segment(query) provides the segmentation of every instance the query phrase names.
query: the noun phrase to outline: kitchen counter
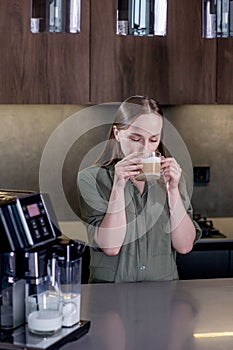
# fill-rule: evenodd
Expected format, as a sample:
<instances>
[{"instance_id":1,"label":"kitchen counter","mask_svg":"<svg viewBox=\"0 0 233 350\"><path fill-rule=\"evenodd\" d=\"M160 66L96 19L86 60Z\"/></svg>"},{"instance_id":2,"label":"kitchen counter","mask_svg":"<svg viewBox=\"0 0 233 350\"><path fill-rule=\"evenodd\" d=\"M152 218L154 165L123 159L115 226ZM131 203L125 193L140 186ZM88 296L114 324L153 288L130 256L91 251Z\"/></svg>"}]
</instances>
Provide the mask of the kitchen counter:
<instances>
[{"instance_id":1,"label":"kitchen counter","mask_svg":"<svg viewBox=\"0 0 233 350\"><path fill-rule=\"evenodd\" d=\"M201 238L194 246L192 252L185 255L177 254L177 261L179 273L181 279L220 278L226 278L233 277L233 218L211 218L215 227L227 237L223 238ZM80 221L74 221L72 222L59 222L61 230L66 236L72 239L78 239L88 243L85 225ZM83 267L82 282L86 283L88 281L89 271L89 253L87 250L83 260Z\"/></svg>"},{"instance_id":2,"label":"kitchen counter","mask_svg":"<svg viewBox=\"0 0 233 350\"><path fill-rule=\"evenodd\" d=\"M221 218L210 218L213 222L214 227L226 236L225 238L201 238L194 246L191 253L185 255L177 254L177 262L180 279L225 278L233 277L233 217ZM59 222L62 233L71 239L81 240L87 243L88 241L85 225L80 221L68 221L66 222ZM88 281L89 271L89 253L87 248L83 257L83 265L82 282L86 283Z\"/></svg>"},{"instance_id":3,"label":"kitchen counter","mask_svg":"<svg viewBox=\"0 0 233 350\"><path fill-rule=\"evenodd\" d=\"M85 242L89 242L88 241L85 225L80 221L60 221L59 223L61 230L63 234L72 239L77 239L81 240ZM233 217L222 217L220 218L210 218L210 220L212 220L215 227L227 237L225 238L208 238L202 239L198 242L202 242L202 243L214 241L225 240L232 242L233 242Z\"/></svg>"},{"instance_id":4,"label":"kitchen counter","mask_svg":"<svg viewBox=\"0 0 233 350\"><path fill-rule=\"evenodd\" d=\"M214 217L216 218L212 218L208 219L213 221L214 228L215 226L218 230L226 235L227 239L232 239L233 241L233 217Z\"/></svg>"},{"instance_id":5,"label":"kitchen counter","mask_svg":"<svg viewBox=\"0 0 233 350\"><path fill-rule=\"evenodd\" d=\"M202 229L203 227L203 233L202 238L199 242L205 243L206 242L214 241L218 242L224 240L227 242L233 242L233 218L231 217L205 218L207 217L200 216L200 217L195 220L199 223L199 224Z\"/></svg>"},{"instance_id":6,"label":"kitchen counter","mask_svg":"<svg viewBox=\"0 0 233 350\"><path fill-rule=\"evenodd\" d=\"M108 284L82 285L82 302L81 313L82 319L91 320L91 328L88 334L73 343L66 344L61 350L137 350L142 349L155 350L207 350L232 349L233 337L233 279L215 279L210 280L176 281L144 283Z\"/></svg>"}]
</instances>

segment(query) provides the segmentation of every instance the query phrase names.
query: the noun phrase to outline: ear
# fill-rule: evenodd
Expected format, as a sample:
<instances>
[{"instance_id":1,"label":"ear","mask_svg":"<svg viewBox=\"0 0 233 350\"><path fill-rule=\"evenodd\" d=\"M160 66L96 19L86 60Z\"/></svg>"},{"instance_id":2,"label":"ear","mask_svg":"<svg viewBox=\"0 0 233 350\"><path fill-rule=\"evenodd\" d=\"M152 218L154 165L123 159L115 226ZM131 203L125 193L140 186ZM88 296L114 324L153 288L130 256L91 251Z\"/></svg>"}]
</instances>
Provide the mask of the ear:
<instances>
[{"instance_id":1,"label":"ear","mask_svg":"<svg viewBox=\"0 0 233 350\"><path fill-rule=\"evenodd\" d=\"M113 132L116 140L119 142L119 131L116 126L117 125L113 125Z\"/></svg>"}]
</instances>

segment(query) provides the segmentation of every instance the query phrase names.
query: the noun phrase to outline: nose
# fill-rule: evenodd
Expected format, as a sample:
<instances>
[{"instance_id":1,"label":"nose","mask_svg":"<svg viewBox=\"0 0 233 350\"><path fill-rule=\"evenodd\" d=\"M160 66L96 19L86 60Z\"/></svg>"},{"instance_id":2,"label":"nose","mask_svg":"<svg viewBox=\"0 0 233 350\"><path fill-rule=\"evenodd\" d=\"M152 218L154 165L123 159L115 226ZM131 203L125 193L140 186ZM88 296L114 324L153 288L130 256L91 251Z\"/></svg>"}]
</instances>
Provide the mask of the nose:
<instances>
[{"instance_id":1,"label":"nose","mask_svg":"<svg viewBox=\"0 0 233 350\"><path fill-rule=\"evenodd\" d=\"M151 149L149 142L150 141L144 141L143 150L144 153L150 152L151 151L150 147Z\"/></svg>"}]
</instances>

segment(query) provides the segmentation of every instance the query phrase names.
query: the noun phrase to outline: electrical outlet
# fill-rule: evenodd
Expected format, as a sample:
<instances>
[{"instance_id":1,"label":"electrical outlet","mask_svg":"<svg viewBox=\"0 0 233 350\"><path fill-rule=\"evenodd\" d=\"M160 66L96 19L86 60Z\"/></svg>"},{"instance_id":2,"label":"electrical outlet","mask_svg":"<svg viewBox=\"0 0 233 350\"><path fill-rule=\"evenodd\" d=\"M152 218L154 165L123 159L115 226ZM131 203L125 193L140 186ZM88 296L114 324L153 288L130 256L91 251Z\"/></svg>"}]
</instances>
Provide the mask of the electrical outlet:
<instances>
[{"instance_id":1,"label":"electrical outlet","mask_svg":"<svg viewBox=\"0 0 233 350\"><path fill-rule=\"evenodd\" d=\"M209 183L210 177L210 167L208 166L200 166L196 167L196 165L193 169L194 173L194 184L205 184Z\"/></svg>"}]
</instances>

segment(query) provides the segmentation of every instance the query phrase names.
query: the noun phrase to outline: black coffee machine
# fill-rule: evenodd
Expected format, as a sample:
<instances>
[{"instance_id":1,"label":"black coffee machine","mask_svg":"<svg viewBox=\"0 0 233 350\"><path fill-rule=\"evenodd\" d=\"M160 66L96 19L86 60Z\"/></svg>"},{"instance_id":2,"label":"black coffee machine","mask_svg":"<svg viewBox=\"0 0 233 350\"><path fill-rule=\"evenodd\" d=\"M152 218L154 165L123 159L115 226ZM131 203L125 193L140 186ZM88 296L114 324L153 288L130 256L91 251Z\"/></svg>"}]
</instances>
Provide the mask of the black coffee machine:
<instances>
[{"instance_id":1,"label":"black coffee machine","mask_svg":"<svg viewBox=\"0 0 233 350\"><path fill-rule=\"evenodd\" d=\"M77 258L80 257L85 246L83 242L70 240L61 234L57 220L50 201L48 195L39 193L20 191L0 190L0 330L2 339L7 339L3 348L7 349L7 343L15 343L15 336L18 340L19 334L21 340L16 342L23 343L26 349L30 349L30 335L26 334L27 332L25 324L25 299L28 295L37 294L46 289L49 282L48 269L48 263L50 258L59 247L72 245L75 249ZM65 336L61 333L58 341L56 338L56 349L58 345L57 342L64 342L66 337L72 339L72 333L76 338L88 332L90 326L90 322L86 321L71 329ZM52 339L48 339L48 349L52 348ZM40 339L38 339L38 343L36 348L40 349ZM32 342L35 348L35 336Z\"/></svg>"}]
</instances>

